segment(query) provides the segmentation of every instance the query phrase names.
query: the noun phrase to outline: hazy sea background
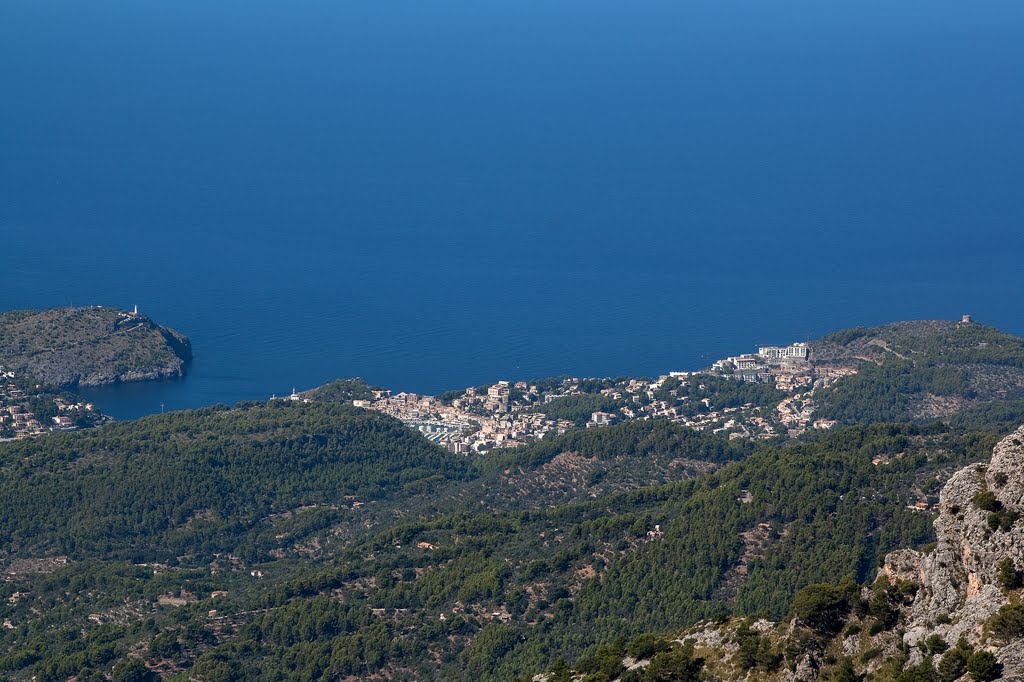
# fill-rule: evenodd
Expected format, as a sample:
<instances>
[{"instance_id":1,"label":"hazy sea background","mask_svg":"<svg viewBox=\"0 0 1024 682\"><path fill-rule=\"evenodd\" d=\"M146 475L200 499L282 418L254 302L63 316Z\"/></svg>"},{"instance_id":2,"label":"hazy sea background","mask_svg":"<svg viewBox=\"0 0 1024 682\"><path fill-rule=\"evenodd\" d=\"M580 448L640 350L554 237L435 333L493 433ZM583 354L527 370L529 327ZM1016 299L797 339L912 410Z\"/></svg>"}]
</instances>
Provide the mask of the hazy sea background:
<instances>
[{"instance_id":1,"label":"hazy sea background","mask_svg":"<svg viewBox=\"0 0 1024 682\"><path fill-rule=\"evenodd\" d=\"M932 0L654 0L639 2L600 0L213 0L4 0L0 5L0 309L99 304L139 309L190 336L196 349L190 377L181 382L119 387L89 394L115 416L267 397L346 375L417 392L564 373L602 376L697 368L708 358L819 336L836 328L910 318L957 318L962 314L1024 334L1024 2Z\"/></svg>"}]
</instances>

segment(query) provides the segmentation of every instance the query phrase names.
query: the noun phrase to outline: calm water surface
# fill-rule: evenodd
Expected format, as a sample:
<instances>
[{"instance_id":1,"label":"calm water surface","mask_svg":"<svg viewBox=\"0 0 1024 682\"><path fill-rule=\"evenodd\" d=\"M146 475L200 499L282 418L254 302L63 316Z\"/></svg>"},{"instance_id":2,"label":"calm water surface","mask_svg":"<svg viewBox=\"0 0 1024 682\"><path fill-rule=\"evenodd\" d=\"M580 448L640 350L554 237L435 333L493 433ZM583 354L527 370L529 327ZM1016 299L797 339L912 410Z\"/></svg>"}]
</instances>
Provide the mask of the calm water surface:
<instances>
[{"instance_id":1,"label":"calm water surface","mask_svg":"<svg viewBox=\"0 0 1024 682\"><path fill-rule=\"evenodd\" d=\"M699 366L703 359L819 335L835 328L906 318L957 317L964 312L1015 333L1024 333L1024 191L1024 3L887 0L832 3L792 0L513 1L309 0L270 2L4 0L0 19L0 309L78 304L132 305L191 336L197 359L183 382L119 387L89 394L116 417L267 396L349 375L401 389L431 392L493 380L567 373L585 375L647 374Z\"/></svg>"}]
</instances>

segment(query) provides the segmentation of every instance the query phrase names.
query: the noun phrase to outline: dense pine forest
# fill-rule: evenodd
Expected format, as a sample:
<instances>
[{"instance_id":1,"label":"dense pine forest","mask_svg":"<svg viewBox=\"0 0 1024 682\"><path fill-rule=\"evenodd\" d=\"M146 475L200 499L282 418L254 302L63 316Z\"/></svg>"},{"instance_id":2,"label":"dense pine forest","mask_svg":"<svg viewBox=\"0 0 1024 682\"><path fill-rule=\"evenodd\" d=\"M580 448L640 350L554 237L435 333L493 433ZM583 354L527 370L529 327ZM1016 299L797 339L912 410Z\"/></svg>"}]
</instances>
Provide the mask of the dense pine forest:
<instances>
[{"instance_id":1,"label":"dense pine forest","mask_svg":"<svg viewBox=\"0 0 1024 682\"><path fill-rule=\"evenodd\" d=\"M142 645L153 670L208 679L316 679L375 673L407 678L476 676L482 679L509 679L588 652L617 637L667 631L730 613L778 616L786 612L796 591L810 583L869 578L880 556L899 546L919 546L932 540L929 515L906 508L934 493L938 480L961 464L984 456L996 438L989 433L894 425L853 427L790 445L754 447L653 422L571 433L558 442L505 452L474 464L438 449L389 418L337 405L280 403L179 413L4 448L3 545L8 568L0 615L14 626L0 633L6 674L61 680L80 669L108 670ZM617 490L555 506L539 506L501 494L501 479L512 467L536 475L565 450L600 460L615 455L642 461L670 451L722 467L710 476ZM52 573L32 564L57 555L63 563Z\"/></svg>"}]
</instances>

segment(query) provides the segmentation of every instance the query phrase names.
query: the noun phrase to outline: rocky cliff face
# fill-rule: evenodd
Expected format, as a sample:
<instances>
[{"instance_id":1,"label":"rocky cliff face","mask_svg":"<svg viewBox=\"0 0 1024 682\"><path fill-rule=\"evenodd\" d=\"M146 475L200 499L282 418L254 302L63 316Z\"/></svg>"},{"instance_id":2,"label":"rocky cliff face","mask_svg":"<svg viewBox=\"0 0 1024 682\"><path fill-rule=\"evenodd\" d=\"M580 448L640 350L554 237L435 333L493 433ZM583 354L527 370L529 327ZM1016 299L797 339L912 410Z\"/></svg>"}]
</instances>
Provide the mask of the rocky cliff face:
<instances>
[{"instance_id":1,"label":"rocky cliff face","mask_svg":"<svg viewBox=\"0 0 1024 682\"><path fill-rule=\"evenodd\" d=\"M1016 595L1001 585L998 576L1000 562L1010 559L1016 567L1024 567L1024 522L1012 523L1024 509L1024 431L1023 427L997 444L990 465L972 465L960 471L949 480L941 493L939 515L935 522L938 541L935 550L926 555L912 550L902 550L888 555L882 573L896 579L912 580L921 586L912 605L907 609L904 642L912 647L911 662L918 661L924 656L916 646L935 634L950 643L964 637L970 645L992 651L1003 666L1003 679L1024 679L1024 639L1008 642L994 641L986 631L985 624Z\"/></svg>"},{"instance_id":2,"label":"rocky cliff face","mask_svg":"<svg viewBox=\"0 0 1024 682\"><path fill-rule=\"evenodd\" d=\"M0 315L0 365L16 372L28 375L42 383L59 387L92 386L122 382L181 377L191 356L191 344L183 334L159 325L146 316L126 313L112 308L93 307L89 308L67 308L37 311L16 311Z\"/></svg>"}]
</instances>

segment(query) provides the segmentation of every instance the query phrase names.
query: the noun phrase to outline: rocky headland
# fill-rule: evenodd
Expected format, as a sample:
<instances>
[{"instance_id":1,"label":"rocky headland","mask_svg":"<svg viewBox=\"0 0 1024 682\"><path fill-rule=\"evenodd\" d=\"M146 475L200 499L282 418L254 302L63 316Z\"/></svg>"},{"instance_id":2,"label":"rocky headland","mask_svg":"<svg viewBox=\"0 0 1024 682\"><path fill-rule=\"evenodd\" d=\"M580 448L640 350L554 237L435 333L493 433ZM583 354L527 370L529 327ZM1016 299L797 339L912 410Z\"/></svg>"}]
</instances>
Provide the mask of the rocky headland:
<instances>
[{"instance_id":1,"label":"rocky headland","mask_svg":"<svg viewBox=\"0 0 1024 682\"><path fill-rule=\"evenodd\" d=\"M43 384L63 388L182 377L192 354L189 339L179 332L159 325L146 315L99 306L83 308L58 308L45 310L15 311L0 314L0 365L10 371L29 376Z\"/></svg>"}]
</instances>

